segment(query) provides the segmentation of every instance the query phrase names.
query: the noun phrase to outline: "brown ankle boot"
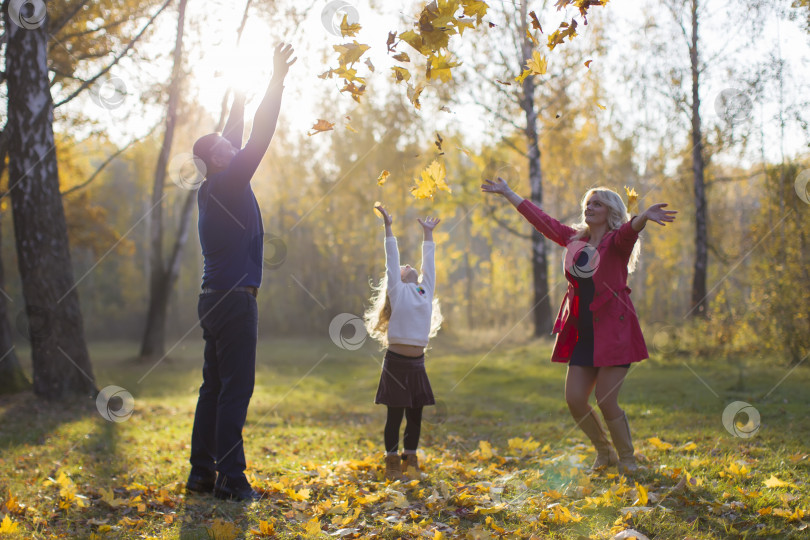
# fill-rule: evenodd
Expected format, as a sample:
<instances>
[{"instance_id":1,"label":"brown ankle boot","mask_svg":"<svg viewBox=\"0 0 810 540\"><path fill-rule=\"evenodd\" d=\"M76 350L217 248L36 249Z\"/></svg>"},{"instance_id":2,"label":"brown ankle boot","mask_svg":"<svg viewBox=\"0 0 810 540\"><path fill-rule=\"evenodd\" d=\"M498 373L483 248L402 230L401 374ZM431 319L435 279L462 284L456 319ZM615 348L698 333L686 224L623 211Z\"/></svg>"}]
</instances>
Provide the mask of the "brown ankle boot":
<instances>
[{"instance_id":1,"label":"brown ankle boot","mask_svg":"<svg viewBox=\"0 0 810 540\"><path fill-rule=\"evenodd\" d=\"M594 410L592 409L587 415L576 420L579 427L588 437L596 450L597 454L596 458L589 472L594 472L618 463L619 457L608 439L600 421Z\"/></svg>"},{"instance_id":2,"label":"brown ankle boot","mask_svg":"<svg viewBox=\"0 0 810 540\"><path fill-rule=\"evenodd\" d=\"M421 473L418 461L418 458L416 454L403 454L403 474L408 476L410 478L419 478Z\"/></svg>"},{"instance_id":3,"label":"brown ankle boot","mask_svg":"<svg viewBox=\"0 0 810 540\"><path fill-rule=\"evenodd\" d=\"M402 468L400 455L395 454L387 455L385 457L385 479L393 481L402 479Z\"/></svg>"},{"instance_id":4,"label":"brown ankle boot","mask_svg":"<svg viewBox=\"0 0 810 540\"><path fill-rule=\"evenodd\" d=\"M631 476L639 470L634 455L634 448L626 415L623 411L620 417L610 420L606 420L607 427L610 432L613 443L618 453L619 460L617 466L619 473L627 476Z\"/></svg>"}]
</instances>

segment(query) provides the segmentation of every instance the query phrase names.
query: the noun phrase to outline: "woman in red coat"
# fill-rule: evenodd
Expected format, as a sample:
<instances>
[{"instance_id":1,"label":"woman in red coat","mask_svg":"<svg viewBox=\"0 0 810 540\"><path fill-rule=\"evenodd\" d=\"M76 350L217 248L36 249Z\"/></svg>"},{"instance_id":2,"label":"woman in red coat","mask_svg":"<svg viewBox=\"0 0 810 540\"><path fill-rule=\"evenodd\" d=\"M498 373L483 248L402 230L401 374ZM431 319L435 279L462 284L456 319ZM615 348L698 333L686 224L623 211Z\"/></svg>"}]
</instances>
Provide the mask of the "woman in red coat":
<instances>
[{"instance_id":1,"label":"woman in red coat","mask_svg":"<svg viewBox=\"0 0 810 540\"><path fill-rule=\"evenodd\" d=\"M591 470L597 470L616 464L620 473L629 475L637 469L629 426L625 413L618 405L618 394L630 364L647 358L648 354L635 310L629 296L628 273L634 270L639 251L638 234L650 220L662 225L674 220L675 211L664 210L665 203L652 205L640 215L628 220L625 204L617 193L606 188L590 189L582 199L582 221L572 227L561 223L512 191L501 177L494 182L487 179L481 191L503 195L543 236L566 248L564 271L569 284L553 329L557 337L551 361L568 363L565 391L567 405L577 424L591 440L598 454ZM588 401L591 392L595 392L597 402L610 432L615 451L608 440L601 423Z\"/></svg>"}]
</instances>

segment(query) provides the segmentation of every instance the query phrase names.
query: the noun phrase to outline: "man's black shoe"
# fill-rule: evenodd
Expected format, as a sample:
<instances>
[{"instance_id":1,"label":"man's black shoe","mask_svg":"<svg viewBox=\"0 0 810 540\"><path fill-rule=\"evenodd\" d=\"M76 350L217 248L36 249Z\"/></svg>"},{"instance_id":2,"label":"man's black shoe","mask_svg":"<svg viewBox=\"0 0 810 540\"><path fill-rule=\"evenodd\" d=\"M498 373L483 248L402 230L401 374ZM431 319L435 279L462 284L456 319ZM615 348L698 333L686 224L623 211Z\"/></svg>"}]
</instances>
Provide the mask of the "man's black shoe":
<instances>
[{"instance_id":1,"label":"man's black shoe","mask_svg":"<svg viewBox=\"0 0 810 540\"><path fill-rule=\"evenodd\" d=\"M213 477L200 476L195 474L190 474L186 484L186 490L190 492L204 494L210 494L214 489L215 482Z\"/></svg>"},{"instance_id":2,"label":"man's black shoe","mask_svg":"<svg viewBox=\"0 0 810 540\"><path fill-rule=\"evenodd\" d=\"M260 500L263 496L252 488L248 482L244 479L229 482L227 478L223 478L220 482L219 478L214 488L214 496L220 499L240 501L253 500Z\"/></svg>"}]
</instances>

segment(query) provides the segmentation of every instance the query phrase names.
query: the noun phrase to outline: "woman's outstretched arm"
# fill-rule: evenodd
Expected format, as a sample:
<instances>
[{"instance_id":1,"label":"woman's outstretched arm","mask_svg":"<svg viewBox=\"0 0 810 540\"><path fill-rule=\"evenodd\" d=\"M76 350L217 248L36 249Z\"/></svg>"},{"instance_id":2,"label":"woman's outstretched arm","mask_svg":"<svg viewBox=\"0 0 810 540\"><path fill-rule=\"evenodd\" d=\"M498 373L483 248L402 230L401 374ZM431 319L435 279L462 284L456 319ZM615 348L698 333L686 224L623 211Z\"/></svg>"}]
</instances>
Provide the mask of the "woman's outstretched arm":
<instances>
[{"instance_id":1,"label":"woman's outstretched arm","mask_svg":"<svg viewBox=\"0 0 810 540\"><path fill-rule=\"evenodd\" d=\"M486 193L493 193L501 195L509 201L540 233L561 246L565 247L576 232L573 228L563 224L547 214L534 204L518 195L512 190L502 178L498 177L494 182L486 178L486 183L481 186L482 191Z\"/></svg>"}]
</instances>

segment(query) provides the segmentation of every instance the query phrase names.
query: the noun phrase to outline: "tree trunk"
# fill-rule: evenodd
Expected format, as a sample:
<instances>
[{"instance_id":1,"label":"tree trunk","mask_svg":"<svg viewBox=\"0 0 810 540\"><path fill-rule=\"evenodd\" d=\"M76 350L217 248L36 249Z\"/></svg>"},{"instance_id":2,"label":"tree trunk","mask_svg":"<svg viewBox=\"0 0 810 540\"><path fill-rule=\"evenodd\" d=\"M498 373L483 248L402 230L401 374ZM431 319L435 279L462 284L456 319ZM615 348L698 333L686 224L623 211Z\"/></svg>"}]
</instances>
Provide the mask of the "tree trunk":
<instances>
[{"instance_id":1,"label":"tree trunk","mask_svg":"<svg viewBox=\"0 0 810 540\"><path fill-rule=\"evenodd\" d=\"M83 323L72 269L64 211L61 198L53 129L53 104L49 89L47 65L47 21L37 28L24 29L10 20L7 1L3 13L7 41L6 58L6 72L8 93L9 179L18 264L29 323L33 365L33 389L37 395L50 399L63 399L72 394L91 394L97 392L83 332Z\"/></svg>"},{"instance_id":2,"label":"tree trunk","mask_svg":"<svg viewBox=\"0 0 810 540\"><path fill-rule=\"evenodd\" d=\"M703 151L699 91L698 20L698 0L691 0L691 7L692 31L690 49L692 84L691 122L692 126L694 188L695 206L695 258L692 289L690 316L695 317L706 317L708 304L706 288L708 257L707 208L705 189Z\"/></svg>"},{"instance_id":3,"label":"tree trunk","mask_svg":"<svg viewBox=\"0 0 810 540\"><path fill-rule=\"evenodd\" d=\"M5 292L4 264L0 257L0 395L7 394L29 389L31 385L20 366L14 347L11 327L8 317L7 296ZM7 132L4 128L0 133L0 178L2 178L5 167L5 161L7 153Z\"/></svg>"},{"instance_id":4,"label":"tree trunk","mask_svg":"<svg viewBox=\"0 0 810 540\"><path fill-rule=\"evenodd\" d=\"M538 337L548 335L552 329L552 314L549 294L546 247L545 238L537 231L533 229L531 238L532 248L532 265L534 300L533 308L534 336ZM542 208L543 193L542 176L536 114L534 104L535 83L531 75L524 79L522 86L521 107L526 115L526 125L525 132L527 140L529 168L529 177L531 193L530 198L533 203ZM524 31L521 43L522 54L523 58L522 66L532 57L532 44L526 36ZM527 15L527 2L522 2L521 7L521 28L525 30L528 26Z\"/></svg>"},{"instance_id":5,"label":"tree trunk","mask_svg":"<svg viewBox=\"0 0 810 540\"><path fill-rule=\"evenodd\" d=\"M163 211L164 187L176 122L182 79L183 41L186 0L181 0L178 9L178 21L173 61L172 77L169 92L164 136L155 171L152 198L152 211L150 215L150 244L149 301L145 328L141 344L140 359L146 361L165 356L165 337L167 313L170 295L177 278L177 262L187 235L179 234L178 241L168 263L164 264L163 247ZM180 230L187 229L187 222L191 212L184 209L188 206L188 200L194 192L188 194L181 216Z\"/></svg>"}]
</instances>

